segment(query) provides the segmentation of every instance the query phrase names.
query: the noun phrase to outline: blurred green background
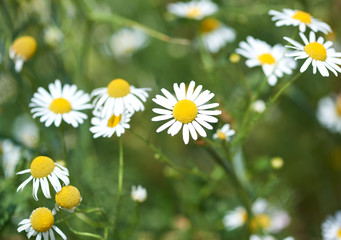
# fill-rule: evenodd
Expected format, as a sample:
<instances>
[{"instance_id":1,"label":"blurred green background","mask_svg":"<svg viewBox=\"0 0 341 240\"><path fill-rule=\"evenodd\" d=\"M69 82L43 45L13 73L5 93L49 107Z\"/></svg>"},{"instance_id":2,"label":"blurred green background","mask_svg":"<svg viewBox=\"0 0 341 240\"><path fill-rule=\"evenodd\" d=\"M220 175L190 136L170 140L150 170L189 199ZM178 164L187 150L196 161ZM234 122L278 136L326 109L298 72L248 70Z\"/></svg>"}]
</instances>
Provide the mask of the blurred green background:
<instances>
[{"instance_id":1,"label":"blurred green background","mask_svg":"<svg viewBox=\"0 0 341 240\"><path fill-rule=\"evenodd\" d=\"M108 45L111 35L126 25L126 21L95 21L92 14L117 14L173 37L191 40L196 38L199 21L180 19L167 12L166 5L175 1L157 0L97 1L75 0L0 0L0 139L10 138L19 145L13 134L13 122L18 116L24 114L30 117L28 105L33 94L39 86L46 87L57 78L64 83L72 83L89 93L95 88L104 87L114 78L123 78L136 87L152 87L145 111L136 113L131 120L131 129L158 147L176 165L192 169L198 168L206 174L204 178L176 171L160 161L160 155L156 154L142 141L129 131L123 135L125 167L124 178L124 193L118 225L120 230L120 239L154 240L191 239L244 239L246 228L230 232L224 229L222 219L225 213L240 204L229 178L214 163L203 147L192 142L184 147L181 134L172 137L163 132L157 135L155 131L161 124L150 122L153 115L151 109L156 106L151 100L163 87L171 91L173 83L196 81L216 94L214 101L218 101L225 111L215 129L228 122L237 130L246 106L247 93L243 87L235 64L229 63L229 58L240 42L250 35L263 40L272 45L279 43L286 45L283 36L292 36L295 31L293 27L276 28L267 12L271 9L293 8L303 10L327 22L335 33L326 37L335 41L335 50L340 51L340 20L341 2L337 0L280 0L268 1L238 0L214 1L220 7L215 17L236 30L237 40L212 56L212 62L203 62L201 53L193 43L188 46L170 43L149 37L148 45L128 58L115 58ZM340 91L340 78L325 78L312 74L310 67L281 99L279 103L271 107L250 133L242 149L249 182L254 198L262 197L286 209L292 217L292 223L278 238L291 235L298 239L321 239L320 226L326 217L341 208L341 137L321 127L315 116L317 102L322 97ZM66 163L70 173L71 184L79 188L83 198L80 208L102 207L110 218L114 213L117 193L118 151L117 137L93 140L89 131L90 123L89 119L77 129L65 125L68 156ZM33 201L30 185L17 194L16 189L25 177L16 176L4 179L3 171L0 176L0 239L25 239L25 234L16 234L17 222L28 217L33 209L40 206L54 207L54 201L45 199L40 192L40 202ZM47 128L38 120L34 120L41 131L39 145L29 150L31 158L23 157L17 167L17 171L28 168L33 156L46 155L55 160L62 160L62 155L59 129L54 126ZM13 40L22 35L31 35L38 41L38 48L33 58L25 63L21 73L16 73L7 53ZM131 185L142 184L148 190L148 200L140 206L140 216L134 232L130 231L135 220L136 204L130 197ZM242 58L240 65L253 89L263 77L260 68L247 69ZM103 234L100 228L90 227L74 215L65 213L74 229ZM63 33L63 39L52 45L46 42L44 31L52 25ZM284 160L283 168L276 170L271 167L270 159L278 156ZM86 239L71 233L63 223L57 224L70 239ZM267 86L260 98L267 99L275 90ZM89 214L92 220L101 222L107 218L99 214ZM291 76L285 76L280 83L287 81ZM214 131L208 133L210 139Z\"/></svg>"}]
</instances>

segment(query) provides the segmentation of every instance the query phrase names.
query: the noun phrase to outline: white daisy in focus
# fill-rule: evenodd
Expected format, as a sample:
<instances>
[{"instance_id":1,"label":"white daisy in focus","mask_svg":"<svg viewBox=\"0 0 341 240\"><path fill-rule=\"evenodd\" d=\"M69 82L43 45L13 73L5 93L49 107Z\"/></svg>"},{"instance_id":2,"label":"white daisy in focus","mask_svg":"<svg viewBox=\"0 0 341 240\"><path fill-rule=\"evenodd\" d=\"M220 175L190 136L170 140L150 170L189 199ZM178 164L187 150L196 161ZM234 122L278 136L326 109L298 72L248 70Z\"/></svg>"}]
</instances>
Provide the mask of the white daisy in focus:
<instances>
[{"instance_id":1,"label":"white daisy in focus","mask_svg":"<svg viewBox=\"0 0 341 240\"><path fill-rule=\"evenodd\" d=\"M30 218L22 220L18 225L19 225L18 230L16 231L21 232L25 230L27 234L27 238L29 238L33 236L36 236L36 240L40 240L44 238L44 240L55 240L55 236L53 230L57 233L65 240L67 239L66 235L57 227L54 224L54 216L52 212L48 209L44 207L39 207L41 208L37 208L31 213Z\"/></svg>"},{"instance_id":2,"label":"white daisy in focus","mask_svg":"<svg viewBox=\"0 0 341 240\"><path fill-rule=\"evenodd\" d=\"M320 31L324 33L325 34L332 31L329 25L319 20L314 18L308 13L303 11L297 10L287 9L283 9L283 13L275 10L271 10L270 9L269 14L273 16L271 21L276 21L275 25L278 27L283 25L288 26L290 25L295 26L299 26L299 30L302 32L306 32L306 27L309 27L312 31L316 32Z\"/></svg>"},{"instance_id":3,"label":"white daisy in focus","mask_svg":"<svg viewBox=\"0 0 341 240\"><path fill-rule=\"evenodd\" d=\"M321 124L323 126L330 130L331 132L336 133L341 133L341 95L336 96L338 97L325 97L319 100L318 105L317 114L317 118Z\"/></svg>"},{"instance_id":4,"label":"white daisy in focus","mask_svg":"<svg viewBox=\"0 0 341 240\"><path fill-rule=\"evenodd\" d=\"M134 201L138 203L142 203L142 202L146 201L147 197L147 192L145 188L144 188L140 185L139 184L136 188L136 186L132 186L131 197Z\"/></svg>"},{"instance_id":5,"label":"white daisy in focus","mask_svg":"<svg viewBox=\"0 0 341 240\"><path fill-rule=\"evenodd\" d=\"M22 69L24 62L28 60L33 56L36 51L37 47L37 43L35 39L33 37L29 36L23 36L16 39L11 46L9 50L9 58L13 60L15 64L15 68L16 72L20 72Z\"/></svg>"},{"instance_id":6,"label":"white daisy in focus","mask_svg":"<svg viewBox=\"0 0 341 240\"><path fill-rule=\"evenodd\" d=\"M130 85L126 80L122 79L114 79L109 83L107 87L95 89L91 95L95 97L93 103L94 108L94 112L100 112L100 117L103 118L114 115L119 116L127 109L131 114L137 111L143 111L144 107L143 102L146 102L148 95L149 88L136 88Z\"/></svg>"},{"instance_id":7,"label":"white daisy in focus","mask_svg":"<svg viewBox=\"0 0 341 240\"><path fill-rule=\"evenodd\" d=\"M63 186L61 190L55 195L55 202L56 202L55 206L55 210L59 211L59 208L63 209L69 212L74 212L75 208L79 206L82 200L82 198L79 191L76 187L69 185L67 186Z\"/></svg>"},{"instance_id":8,"label":"white daisy in focus","mask_svg":"<svg viewBox=\"0 0 341 240\"><path fill-rule=\"evenodd\" d=\"M37 147L39 140L39 129L32 119L29 117L25 115L21 115L15 119L13 130L13 134L18 141L27 147L32 148L33 148Z\"/></svg>"},{"instance_id":9,"label":"white daisy in focus","mask_svg":"<svg viewBox=\"0 0 341 240\"><path fill-rule=\"evenodd\" d=\"M300 36L303 41L303 45L300 43L288 37L283 38L294 46L285 46L296 50L286 54L286 56L295 57L295 60L300 59L306 59L304 63L300 68L300 72L304 72L311 63L313 67L313 73L316 74L316 70L318 69L322 76L327 77L329 76L329 70L333 72L337 76L337 72L341 72L340 63L341 65L341 52L336 52L334 48L332 48L333 43L330 41L326 41L320 36L316 41L316 36L314 32L310 32L309 37L309 41L303 33L300 33Z\"/></svg>"},{"instance_id":10,"label":"white daisy in focus","mask_svg":"<svg viewBox=\"0 0 341 240\"><path fill-rule=\"evenodd\" d=\"M261 113L265 111L266 107L266 105L264 101L259 99L259 100L254 101L251 105L251 109L256 112L259 113Z\"/></svg>"},{"instance_id":11,"label":"white daisy in focus","mask_svg":"<svg viewBox=\"0 0 341 240\"><path fill-rule=\"evenodd\" d=\"M130 127L129 123L131 118L132 114L127 111L125 111L121 114L117 115L113 114L109 117L103 118L100 117L101 111L99 110L97 114L94 112L95 116L91 119L91 124L93 125L90 129L90 131L94 134L93 138L97 138L101 136L110 138L112 135L116 133L117 137L120 137L125 131L125 129L129 129Z\"/></svg>"},{"instance_id":12,"label":"white daisy in focus","mask_svg":"<svg viewBox=\"0 0 341 240\"><path fill-rule=\"evenodd\" d=\"M321 229L322 227L322 234L323 240L341 240L341 211L337 211L335 214L335 216L328 216L328 217L323 223Z\"/></svg>"},{"instance_id":13,"label":"white daisy in focus","mask_svg":"<svg viewBox=\"0 0 341 240\"><path fill-rule=\"evenodd\" d=\"M62 121L62 120L76 128L78 125L83 123L85 118L87 120L87 115L79 111L92 108L91 107L89 94L85 93L81 90L77 90L76 85L72 85L66 84L62 87L60 80L56 80L54 83L50 83L49 86L50 93L40 86L37 91L33 96L29 105L32 109L31 108L31 113L33 113L33 118L40 117L40 122L45 122L45 126L49 127L53 122L56 127L59 127Z\"/></svg>"},{"instance_id":14,"label":"white daisy in focus","mask_svg":"<svg viewBox=\"0 0 341 240\"><path fill-rule=\"evenodd\" d=\"M249 221L251 231L256 232L260 230L266 233L277 233L283 229L288 226L291 220L289 215L284 211L280 209L268 205L267 201L263 199L257 199L252 205L252 210L254 217ZM235 210L227 212L228 213L224 216L223 223L227 230L232 230L236 228L240 227L246 224L248 217L247 213L245 208L241 207L237 207Z\"/></svg>"},{"instance_id":15,"label":"white daisy in focus","mask_svg":"<svg viewBox=\"0 0 341 240\"><path fill-rule=\"evenodd\" d=\"M258 39L248 36L246 42L241 42L238 49L235 49L237 53L247 58L246 65L251 68L257 66L261 66L265 75L268 77L268 81L269 85L273 86L277 83L277 79L283 77L283 74L292 74L292 70L296 67L296 62L292 58L284 57L286 50L281 44L276 44L273 48L265 42Z\"/></svg>"},{"instance_id":16,"label":"white daisy in focus","mask_svg":"<svg viewBox=\"0 0 341 240\"><path fill-rule=\"evenodd\" d=\"M112 51L117 58L124 57L129 57L134 53L140 49L146 46L148 39L146 35L141 32L137 30L127 28L123 28L111 36L110 40L109 41L109 46Z\"/></svg>"},{"instance_id":17,"label":"white daisy in focus","mask_svg":"<svg viewBox=\"0 0 341 240\"><path fill-rule=\"evenodd\" d=\"M15 172L16 167L21 157L21 153L22 147L15 145L10 139L6 139L1 142L0 149L2 161L2 166L5 178L9 178L13 176Z\"/></svg>"},{"instance_id":18,"label":"white daisy in focus","mask_svg":"<svg viewBox=\"0 0 341 240\"><path fill-rule=\"evenodd\" d=\"M205 104L215 96L208 89L200 93L202 89L202 84L195 88L195 82L191 81L187 89L186 88L185 83L177 84L175 82L173 86L176 97L173 96L170 92L165 89L160 89L165 96L157 95L152 101L166 109L158 108L154 108L153 112L161 115L152 118L152 121L158 121L169 120L155 131L158 133L168 128L167 133L173 136L177 134L182 127L183 139L185 144L188 144L189 140L189 136L190 134L195 141L198 137L197 131L202 138L208 136L202 126L212 131L213 127L208 123L214 123L219 122L217 118L212 116L221 114L221 110L208 110L220 105L217 103Z\"/></svg>"},{"instance_id":19,"label":"white daisy in focus","mask_svg":"<svg viewBox=\"0 0 341 240\"><path fill-rule=\"evenodd\" d=\"M199 31L204 45L207 48L209 52L215 53L217 52L228 43L232 42L235 40L236 36L235 30L221 23L221 22L214 18L207 18L202 21L200 25Z\"/></svg>"},{"instance_id":20,"label":"white daisy in focus","mask_svg":"<svg viewBox=\"0 0 341 240\"><path fill-rule=\"evenodd\" d=\"M44 156L38 156L32 161L30 169L27 169L19 172L16 174L22 174L29 173L32 175L27 179L17 188L17 192L24 189L24 188L33 178L33 196L36 201L39 199L37 195L40 184L43 193L46 198L51 198L49 182L50 182L54 189L57 194L62 188L59 179L63 181L66 186L69 184L69 177L68 179L69 174L68 169L64 167L55 162L51 158Z\"/></svg>"},{"instance_id":21,"label":"white daisy in focus","mask_svg":"<svg viewBox=\"0 0 341 240\"><path fill-rule=\"evenodd\" d=\"M225 124L222 128L217 130L217 132L213 135L213 139L218 139L222 140L229 141L231 136L235 135L235 130L231 129L230 130L230 126L229 124Z\"/></svg>"},{"instance_id":22,"label":"white daisy in focus","mask_svg":"<svg viewBox=\"0 0 341 240\"><path fill-rule=\"evenodd\" d=\"M170 12L180 17L194 19L199 20L207 16L214 14L218 9L217 5L209 0L192 0L194 1L186 2L180 2L168 4L167 8L169 12Z\"/></svg>"}]
</instances>

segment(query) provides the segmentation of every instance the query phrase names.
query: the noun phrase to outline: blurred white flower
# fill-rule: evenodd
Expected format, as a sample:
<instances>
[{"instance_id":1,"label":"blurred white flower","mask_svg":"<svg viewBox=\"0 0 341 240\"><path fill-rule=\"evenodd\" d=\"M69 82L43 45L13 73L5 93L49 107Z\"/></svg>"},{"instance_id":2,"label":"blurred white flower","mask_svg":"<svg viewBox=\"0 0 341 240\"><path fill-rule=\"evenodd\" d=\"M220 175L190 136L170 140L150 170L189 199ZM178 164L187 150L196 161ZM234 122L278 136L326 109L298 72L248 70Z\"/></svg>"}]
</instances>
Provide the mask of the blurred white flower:
<instances>
[{"instance_id":1,"label":"blurred white flower","mask_svg":"<svg viewBox=\"0 0 341 240\"><path fill-rule=\"evenodd\" d=\"M6 139L1 142L1 144L2 166L5 178L8 178L13 176L15 172L16 167L21 157L21 147L14 144L11 140L7 139Z\"/></svg>"},{"instance_id":2,"label":"blurred white flower","mask_svg":"<svg viewBox=\"0 0 341 240\"><path fill-rule=\"evenodd\" d=\"M229 141L231 136L235 135L235 130L231 129L230 130L230 126L229 124L225 124L220 130L219 128L215 134L213 134L213 139L217 139Z\"/></svg>"},{"instance_id":3,"label":"blurred white flower","mask_svg":"<svg viewBox=\"0 0 341 240\"><path fill-rule=\"evenodd\" d=\"M264 112L265 108L266 110L266 105L264 101L259 99L259 100L254 101L251 106L251 109L256 112L260 113Z\"/></svg>"},{"instance_id":4,"label":"blurred white flower","mask_svg":"<svg viewBox=\"0 0 341 240\"><path fill-rule=\"evenodd\" d=\"M263 236L257 235L251 235L250 238L250 240L275 240L277 239L272 236L268 235ZM291 237L287 237L284 239L282 240L294 240L294 238L290 236Z\"/></svg>"},{"instance_id":5,"label":"blurred white flower","mask_svg":"<svg viewBox=\"0 0 341 240\"><path fill-rule=\"evenodd\" d=\"M146 46L148 41L148 37L143 33L137 30L127 28L123 28L111 36L110 40L109 41L109 46L114 54L116 58L125 57L129 57L134 53L140 49Z\"/></svg>"},{"instance_id":6,"label":"blurred white flower","mask_svg":"<svg viewBox=\"0 0 341 240\"><path fill-rule=\"evenodd\" d=\"M322 234L323 240L340 240L341 238L341 211L337 211L335 214L335 216L328 216L326 220L323 222L322 227Z\"/></svg>"},{"instance_id":7,"label":"blurred white flower","mask_svg":"<svg viewBox=\"0 0 341 240\"><path fill-rule=\"evenodd\" d=\"M169 12L170 12L180 17L194 19L199 20L207 16L214 14L218 9L217 5L209 0L192 0L194 1L186 2L180 2L168 4L167 8Z\"/></svg>"},{"instance_id":8,"label":"blurred white flower","mask_svg":"<svg viewBox=\"0 0 341 240\"><path fill-rule=\"evenodd\" d=\"M244 207L238 207L233 210L227 212L223 219L223 223L226 229L228 230L232 230L238 228L242 226L246 223L247 219L247 213Z\"/></svg>"},{"instance_id":9,"label":"blurred white flower","mask_svg":"<svg viewBox=\"0 0 341 240\"><path fill-rule=\"evenodd\" d=\"M140 185L139 184L136 188L136 186L132 186L131 196L133 200L137 202L137 203L141 203L145 201L146 201L147 197L147 192L145 188L144 188Z\"/></svg>"},{"instance_id":10,"label":"blurred white flower","mask_svg":"<svg viewBox=\"0 0 341 240\"><path fill-rule=\"evenodd\" d=\"M44 39L45 43L51 47L55 47L64 39L64 35L58 27L54 26L49 26L44 29Z\"/></svg>"},{"instance_id":11,"label":"blurred white flower","mask_svg":"<svg viewBox=\"0 0 341 240\"><path fill-rule=\"evenodd\" d=\"M318 104L317 113L317 118L322 126L334 133L341 133L341 95L340 95L336 97L332 97L328 96L323 98L319 100Z\"/></svg>"},{"instance_id":12,"label":"blurred white flower","mask_svg":"<svg viewBox=\"0 0 341 240\"><path fill-rule=\"evenodd\" d=\"M32 148L33 148L37 147L39 140L39 129L32 119L25 115L21 115L15 119L13 130L14 137L20 142L27 147Z\"/></svg>"}]
</instances>

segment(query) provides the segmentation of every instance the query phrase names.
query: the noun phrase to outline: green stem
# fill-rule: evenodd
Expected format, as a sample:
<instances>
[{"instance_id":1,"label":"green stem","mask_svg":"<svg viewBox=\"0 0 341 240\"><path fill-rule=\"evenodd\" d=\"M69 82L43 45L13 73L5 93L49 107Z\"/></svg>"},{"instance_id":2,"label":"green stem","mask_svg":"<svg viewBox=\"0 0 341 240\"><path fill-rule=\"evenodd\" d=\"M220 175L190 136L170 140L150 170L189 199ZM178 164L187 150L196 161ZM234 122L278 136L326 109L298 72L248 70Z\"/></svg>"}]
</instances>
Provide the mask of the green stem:
<instances>
[{"instance_id":1,"label":"green stem","mask_svg":"<svg viewBox=\"0 0 341 240\"><path fill-rule=\"evenodd\" d=\"M62 123L61 122L60 128L61 138L61 142L63 154L63 159L66 163L67 161L67 152L65 140L64 128L64 124Z\"/></svg>"}]
</instances>

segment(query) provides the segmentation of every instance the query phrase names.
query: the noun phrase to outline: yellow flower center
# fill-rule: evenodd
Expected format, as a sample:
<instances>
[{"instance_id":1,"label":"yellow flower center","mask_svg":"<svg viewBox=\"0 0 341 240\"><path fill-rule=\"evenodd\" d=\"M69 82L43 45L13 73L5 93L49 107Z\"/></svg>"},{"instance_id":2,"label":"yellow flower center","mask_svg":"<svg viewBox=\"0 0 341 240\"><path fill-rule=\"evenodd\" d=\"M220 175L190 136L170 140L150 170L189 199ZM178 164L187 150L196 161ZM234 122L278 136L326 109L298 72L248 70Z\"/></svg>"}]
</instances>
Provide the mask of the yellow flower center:
<instances>
[{"instance_id":1,"label":"yellow flower center","mask_svg":"<svg viewBox=\"0 0 341 240\"><path fill-rule=\"evenodd\" d=\"M173 115L175 119L185 124L188 123L192 122L196 117L198 113L198 110L196 104L190 100L184 99L185 100L181 100L176 103L173 109Z\"/></svg>"},{"instance_id":2,"label":"yellow flower center","mask_svg":"<svg viewBox=\"0 0 341 240\"><path fill-rule=\"evenodd\" d=\"M34 159L31 164L31 175L35 178L41 178L46 177L51 173L52 173L55 167L55 163L54 162L51 158L44 156L39 156Z\"/></svg>"},{"instance_id":3,"label":"yellow flower center","mask_svg":"<svg viewBox=\"0 0 341 240\"><path fill-rule=\"evenodd\" d=\"M31 225L34 230L38 232L47 232L53 226L54 222L54 217L51 211L48 209L44 207L42 207L34 210L30 217Z\"/></svg>"},{"instance_id":4,"label":"yellow flower center","mask_svg":"<svg viewBox=\"0 0 341 240\"><path fill-rule=\"evenodd\" d=\"M212 18L209 18L205 19L205 20L201 22L200 28L200 32L203 33L209 33L213 31L219 27L220 26L220 22L216 19Z\"/></svg>"},{"instance_id":5,"label":"yellow flower center","mask_svg":"<svg viewBox=\"0 0 341 240\"><path fill-rule=\"evenodd\" d=\"M193 6L195 7L190 7L186 15L187 15L188 18L196 18L201 16L201 12L200 8Z\"/></svg>"},{"instance_id":6,"label":"yellow flower center","mask_svg":"<svg viewBox=\"0 0 341 240\"><path fill-rule=\"evenodd\" d=\"M270 65L275 63L276 61L274 57L269 53L264 53L266 54L262 54L258 56L258 60L260 61L261 65L265 64L269 64Z\"/></svg>"},{"instance_id":7,"label":"yellow flower center","mask_svg":"<svg viewBox=\"0 0 341 240\"><path fill-rule=\"evenodd\" d=\"M34 54L37 48L37 44L35 39L33 37L29 36L24 36L17 38L14 42L11 47L11 50L14 51L14 52L25 60L27 60L31 58Z\"/></svg>"},{"instance_id":8,"label":"yellow flower center","mask_svg":"<svg viewBox=\"0 0 341 240\"><path fill-rule=\"evenodd\" d=\"M121 115L117 116L114 114L113 114L108 121L108 127L113 128L115 127L120 123L122 115L121 117Z\"/></svg>"},{"instance_id":9,"label":"yellow flower center","mask_svg":"<svg viewBox=\"0 0 341 240\"><path fill-rule=\"evenodd\" d=\"M226 134L220 130L219 131L218 129L217 134L218 139L223 140L227 139L226 138Z\"/></svg>"},{"instance_id":10,"label":"yellow flower center","mask_svg":"<svg viewBox=\"0 0 341 240\"><path fill-rule=\"evenodd\" d=\"M336 104L335 105L338 116L341 117L341 94L339 95L338 96L336 100Z\"/></svg>"},{"instance_id":11,"label":"yellow flower center","mask_svg":"<svg viewBox=\"0 0 341 240\"><path fill-rule=\"evenodd\" d=\"M50 110L57 114L62 114L70 112L72 109L72 107L69 101L64 98L55 98L51 103L49 107Z\"/></svg>"},{"instance_id":12,"label":"yellow flower center","mask_svg":"<svg viewBox=\"0 0 341 240\"><path fill-rule=\"evenodd\" d=\"M126 80L122 79L115 79L111 81L107 87L107 92L110 97L115 98L120 98L125 96L129 94L130 92L130 87L129 83Z\"/></svg>"},{"instance_id":13,"label":"yellow flower center","mask_svg":"<svg viewBox=\"0 0 341 240\"><path fill-rule=\"evenodd\" d=\"M79 205L81 200L81 196L79 191L76 187L69 185L67 186L63 186L60 192L58 192L55 196L55 200L58 205L62 207L67 209L71 209Z\"/></svg>"},{"instance_id":14,"label":"yellow flower center","mask_svg":"<svg viewBox=\"0 0 341 240\"><path fill-rule=\"evenodd\" d=\"M307 44L304 49L304 50L312 59L320 61L325 61L327 57L327 52L324 46L321 44L317 42L314 42Z\"/></svg>"},{"instance_id":15,"label":"yellow flower center","mask_svg":"<svg viewBox=\"0 0 341 240\"><path fill-rule=\"evenodd\" d=\"M340 238L341 238L341 229L340 227L337 233L337 237Z\"/></svg>"},{"instance_id":16,"label":"yellow flower center","mask_svg":"<svg viewBox=\"0 0 341 240\"><path fill-rule=\"evenodd\" d=\"M269 216L265 214L260 214L255 217L256 218L251 219L250 224L250 226L251 230L256 231L258 229L264 229L269 227L271 222L271 220Z\"/></svg>"},{"instance_id":17,"label":"yellow flower center","mask_svg":"<svg viewBox=\"0 0 341 240\"><path fill-rule=\"evenodd\" d=\"M231 63L238 63L240 60L240 55L237 54L237 53L233 53L231 54L229 59Z\"/></svg>"},{"instance_id":18,"label":"yellow flower center","mask_svg":"<svg viewBox=\"0 0 341 240\"><path fill-rule=\"evenodd\" d=\"M294 19L298 20L303 23L306 24L311 23L311 15L309 13L302 11L296 11L296 13L291 17Z\"/></svg>"}]
</instances>

